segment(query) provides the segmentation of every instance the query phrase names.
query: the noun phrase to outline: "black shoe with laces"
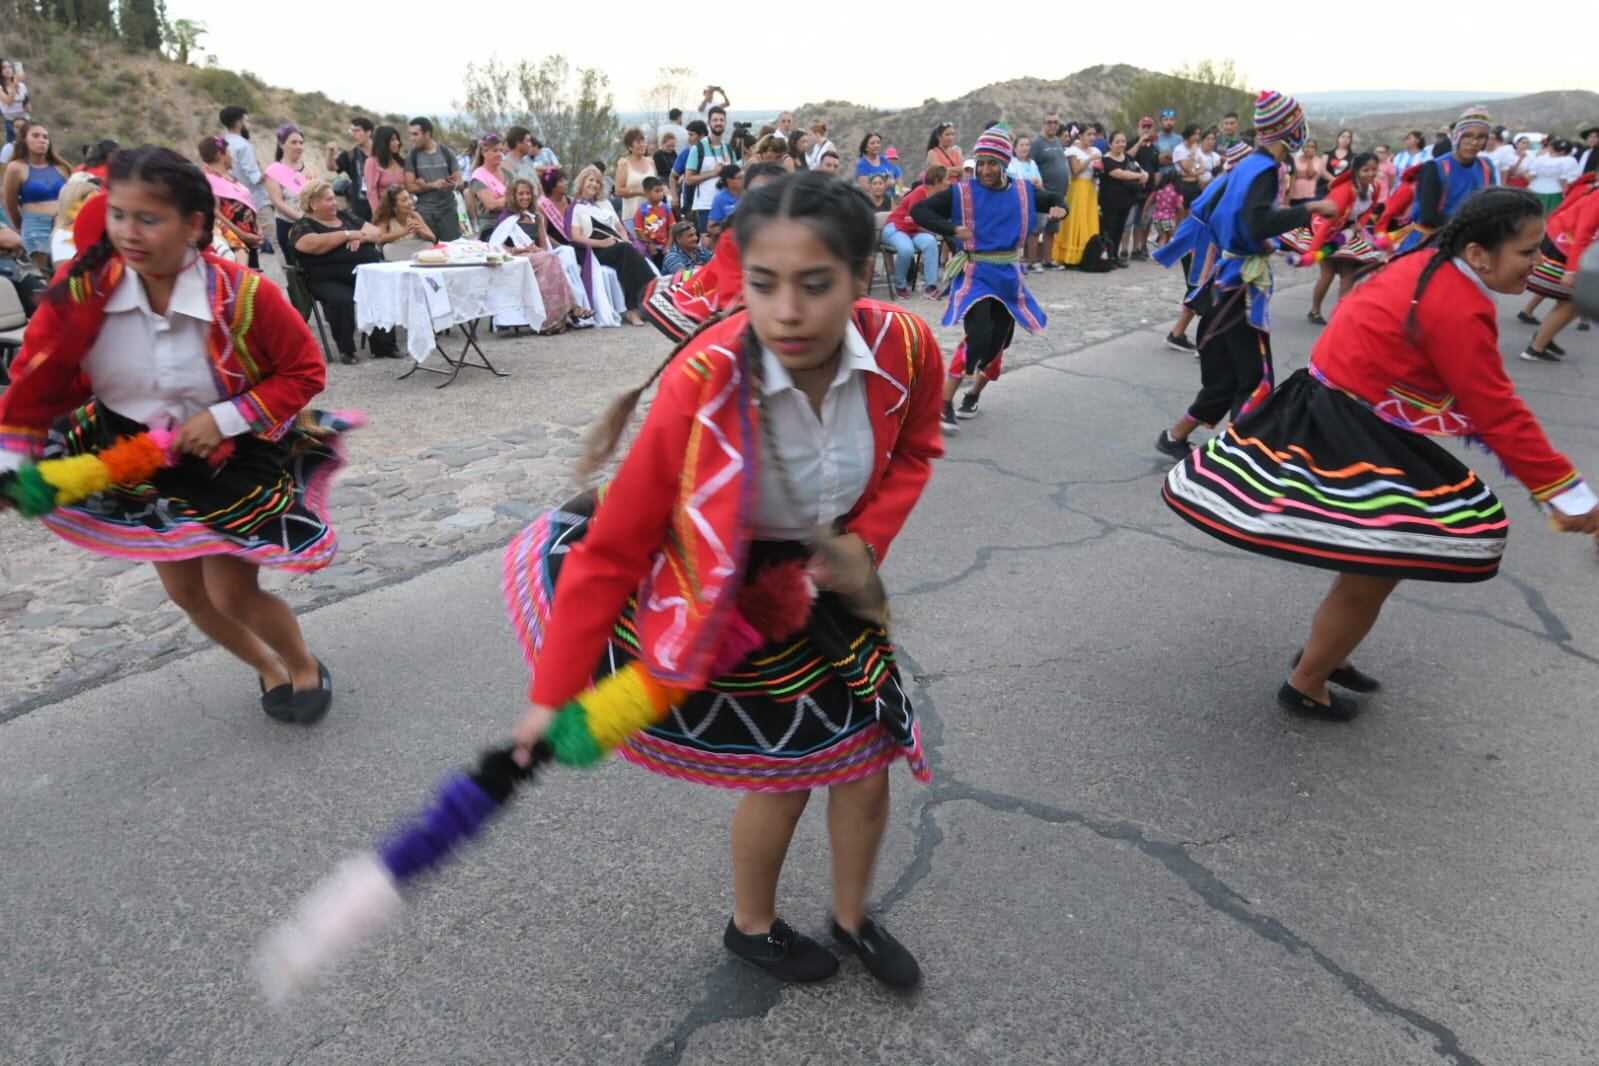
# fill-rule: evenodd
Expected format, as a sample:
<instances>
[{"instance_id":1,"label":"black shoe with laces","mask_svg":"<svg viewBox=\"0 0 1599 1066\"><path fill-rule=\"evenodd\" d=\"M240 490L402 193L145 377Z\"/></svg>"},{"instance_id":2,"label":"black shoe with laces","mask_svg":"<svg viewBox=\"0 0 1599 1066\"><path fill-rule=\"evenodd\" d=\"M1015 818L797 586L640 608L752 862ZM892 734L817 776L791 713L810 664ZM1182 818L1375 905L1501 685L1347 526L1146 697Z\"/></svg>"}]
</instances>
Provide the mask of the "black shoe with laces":
<instances>
[{"instance_id":1,"label":"black shoe with laces","mask_svg":"<svg viewBox=\"0 0 1599 1066\"><path fill-rule=\"evenodd\" d=\"M1186 439L1179 440L1171 436L1169 430L1161 432L1155 443L1156 449L1165 455L1179 461L1187 459L1195 446Z\"/></svg>"},{"instance_id":2,"label":"black shoe with laces","mask_svg":"<svg viewBox=\"0 0 1599 1066\"><path fill-rule=\"evenodd\" d=\"M890 988L901 990L912 988L920 982L920 969L913 955L870 916L865 916L856 934L849 933L835 919L830 925L834 940L854 953L860 960L867 971Z\"/></svg>"},{"instance_id":3,"label":"black shoe with laces","mask_svg":"<svg viewBox=\"0 0 1599 1066\"><path fill-rule=\"evenodd\" d=\"M979 398L978 394L968 391L963 395L960 405L955 412L957 418L966 419L976 418L980 413L978 408Z\"/></svg>"},{"instance_id":4,"label":"black shoe with laces","mask_svg":"<svg viewBox=\"0 0 1599 1066\"><path fill-rule=\"evenodd\" d=\"M1546 346L1545 350L1558 357L1563 357L1567 354L1565 350L1555 342L1551 340Z\"/></svg>"},{"instance_id":5,"label":"black shoe with laces","mask_svg":"<svg viewBox=\"0 0 1599 1066\"><path fill-rule=\"evenodd\" d=\"M1519 356L1522 360L1532 362L1557 363L1561 358L1548 348L1540 350L1529 345Z\"/></svg>"},{"instance_id":6,"label":"black shoe with laces","mask_svg":"<svg viewBox=\"0 0 1599 1066\"><path fill-rule=\"evenodd\" d=\"M1360 714L1360 705L1351 698L1329 691L1329 702L1324 704L1298 691L1286 680L1277 693L1277 701L1284 708L1302 716L1320 718L1335 721L1348 721Z\"/></svg>"},{"instance_id":7,"label":"black shoe with laces","mask_svg":"<svg viewBox=\"0 0 1599 1066\"><path fill-rule=\"evenodd\" d=\"M958 422L953 402L945 402L941 408L940 425L942 431L947 434L958 433L960 428Z\"/></svg>"},{"instance_id":8,"label":"black shoe with laces","mask_svg":"<svg viewBox=\"0 0 1599 1066\"><path fill-rule=\"evenodd\" d=\"M1378 691L1382 685L1379 680L1352 666L1342 666L1332 671L1328 679L1330 683L1354 692L1369 693ZM1292 666L1297 667L1303 654L1302 650L1293 657Z\"/></svg>"},{"instance_id":9,"label":"black shoe with laces","mask_svg":"<svg viewBox=\"0 0 1599 1066\"><path fill-rule=\"evenodd\" d=\"M1165 346L1173 350L1192 354L1197 352L1197 346L1181 334L1169 333L1165 339Z\"/></svg>"},{"instance_id":10,"label":"black shoe with laces","mask_svg":"<svg viewBox=\"0 0 1599 1066\"><path fill-rule=\"evenodd\" d=\"M824 980L834 975L838 968L838 960L833 954L814 940L797 932L780 919L773 923L768 933L751 935L741 932L730 918L724 934L724 945L733 955L779 980L790 982L811 982Z\"/></svg>"}]
</instances>

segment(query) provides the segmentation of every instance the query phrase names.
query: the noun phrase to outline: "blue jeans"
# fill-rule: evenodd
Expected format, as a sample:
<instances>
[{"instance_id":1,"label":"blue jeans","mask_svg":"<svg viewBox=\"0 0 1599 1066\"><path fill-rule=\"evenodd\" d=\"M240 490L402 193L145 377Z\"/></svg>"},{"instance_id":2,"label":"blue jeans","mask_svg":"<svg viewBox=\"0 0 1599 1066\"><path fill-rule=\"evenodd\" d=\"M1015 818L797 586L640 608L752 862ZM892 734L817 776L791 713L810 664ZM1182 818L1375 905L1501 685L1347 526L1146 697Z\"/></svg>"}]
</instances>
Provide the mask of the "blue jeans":
<instances>
[{"instance_id":1,"label":"blue jeans","mask_svg":"<svg viewBox=\"0 0 1599 1066\"><path fill-rule=\"evenodd\" d=\"M939 279L939 263L938 240L934 235L926 232L919 233L912 237L899 232L893 224L886 224L882 232L882 241L895 251L895 284L900 289L909 288L909 274L914 254L919 251L922 255L922 265L925 287L936 287Z\"/></svg>"}]
</instances>

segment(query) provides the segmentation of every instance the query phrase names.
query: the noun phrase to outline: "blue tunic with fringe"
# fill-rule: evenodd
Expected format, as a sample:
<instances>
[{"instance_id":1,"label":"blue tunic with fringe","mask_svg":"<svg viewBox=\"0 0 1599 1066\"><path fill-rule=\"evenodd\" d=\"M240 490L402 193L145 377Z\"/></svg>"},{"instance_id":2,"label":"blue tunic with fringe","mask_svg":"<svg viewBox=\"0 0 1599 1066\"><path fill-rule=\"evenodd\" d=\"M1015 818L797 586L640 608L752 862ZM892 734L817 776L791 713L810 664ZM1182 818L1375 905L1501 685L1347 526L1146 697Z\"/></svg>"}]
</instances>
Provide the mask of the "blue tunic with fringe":
<instances>
[{"instance_id":1,"label":"blue tunic with fringe","mask_svg":"<svg viewBox=\"0 0 1599 1066\"><path fill-rule=\"evenodd\" d=\"M966 178L953 187L951 224L971 226L974 236L962 246L966 261L951 285L949 303L942 321L947 327L959 324L978 301L993 298L1003 303L1014 319L1032 334L1044 329L1048 319L1025 285L1021 257L1036 209L1033 187L1024 182L1009 181L1002 189L989 189L973 178Z\"/></svg>"}]
</instances>

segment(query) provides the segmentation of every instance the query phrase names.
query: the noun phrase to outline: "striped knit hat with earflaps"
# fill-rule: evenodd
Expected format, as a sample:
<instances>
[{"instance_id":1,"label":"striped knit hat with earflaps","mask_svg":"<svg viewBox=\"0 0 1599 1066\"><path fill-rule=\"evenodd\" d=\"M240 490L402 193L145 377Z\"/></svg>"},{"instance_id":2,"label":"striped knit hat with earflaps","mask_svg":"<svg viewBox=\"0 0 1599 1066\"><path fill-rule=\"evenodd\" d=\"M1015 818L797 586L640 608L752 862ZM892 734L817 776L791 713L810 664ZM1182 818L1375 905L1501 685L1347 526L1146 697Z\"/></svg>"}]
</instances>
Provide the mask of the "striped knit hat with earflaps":
<instances>
[{"instance_id":1,"label":"striped knit hat with earflaps","mask_svg":"<svg viewBox=\"0 0 1599 1066\"><path fill-rule=\"evenodd\" d=\"M1012 139L1009 131L1004 123L997 123L985 131L978 137L973 149L973 158L987 157L998 160L1002 165L1007 165L1012 161L1013 155Z\"/></svg>"},{"instance_id":2,"label":"striped knit hat with earflaps","mask_svg":"<svg viewBox=\"0 0 1599 1066\"><path fill-rule=\"evenodd\" d=\"M1308 134L1308 128L1302 108L1293 97L1271 90L1261 91L1257 98L1254 109L1254 121L1257 143L1263 145L1281 141L1286 143L1290 149L1296 151L1302 146Z\"/></svg>"},{"instance_id":3,"label":"striped knit hat with earflaps","mask_svg":"<svg viewBox=\"0 0 1599 1066\"><path fill-rule=\"evenodd\" d=\"M1450 128L1450 139L1452 144L1458 145L1463 135L1475 133L1489 134L1492 128L1490 117L1484 105L1476 104L1467 108Z\"/></svg>"}]
</instances>

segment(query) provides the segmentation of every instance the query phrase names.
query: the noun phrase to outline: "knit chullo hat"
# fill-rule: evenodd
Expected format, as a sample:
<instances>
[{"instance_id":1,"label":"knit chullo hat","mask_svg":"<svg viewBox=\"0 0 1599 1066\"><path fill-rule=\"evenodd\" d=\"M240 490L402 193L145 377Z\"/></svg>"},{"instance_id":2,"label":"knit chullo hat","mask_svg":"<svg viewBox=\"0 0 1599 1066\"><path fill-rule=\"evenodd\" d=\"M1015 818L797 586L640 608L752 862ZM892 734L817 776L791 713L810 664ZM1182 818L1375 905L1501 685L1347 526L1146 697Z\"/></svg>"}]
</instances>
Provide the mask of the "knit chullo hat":
<instances>
[{"instance_id":1,"label":"knit chullo hat","mask_svg":"<svg viewBox=\"0 0 1599 1066\"><path fill-rule=\"evenodd\" d=\"M1254 125L1257 143L1263 145L1281 141L1286 143L1291 150L1298 150L1303 144L1308 134L1308 128L1302 108L1293 97L1271 90L1261 91L1257 98L1254 109Z\"/></svg>"},{"instance_id":2,"label":"knit chullo hat","mask_svg":"<svg viewBox=\"0 0 1599 1066\"><path fill-rule=\"evenodd\" d=\"M1012 139L1008 128L1002 123L998 123L984 131L977 139L973 151L973 158L989 157L1007 165L1012 161L1013 155Z\"/></svg>"},{"instance_id":3,"label":"knit chullo hat","mask_svg":"<svg viewBox=\"0 0 1599 1066\"><path fill-rule=\"evenodd\" d=\"M1468 107L1450 128L1450 139L1453 144L1458 144L1463 135L1479 133L1486 134L1492 131L1491 119L1485 107L1479 104Z\"/></svg>"},{"instance_id":4,"label":"knit chullo hat","mask_svg":"<svg viewBox=\"0 0 1599 1066\"><path fill-rule=\"evenodd\" d=\"M1224 172L1232 169L1253 151L1253 147L1246 141L1240 140L1226 149L1223 159L1223 166Z\"/></svg>"}]
</instances>

